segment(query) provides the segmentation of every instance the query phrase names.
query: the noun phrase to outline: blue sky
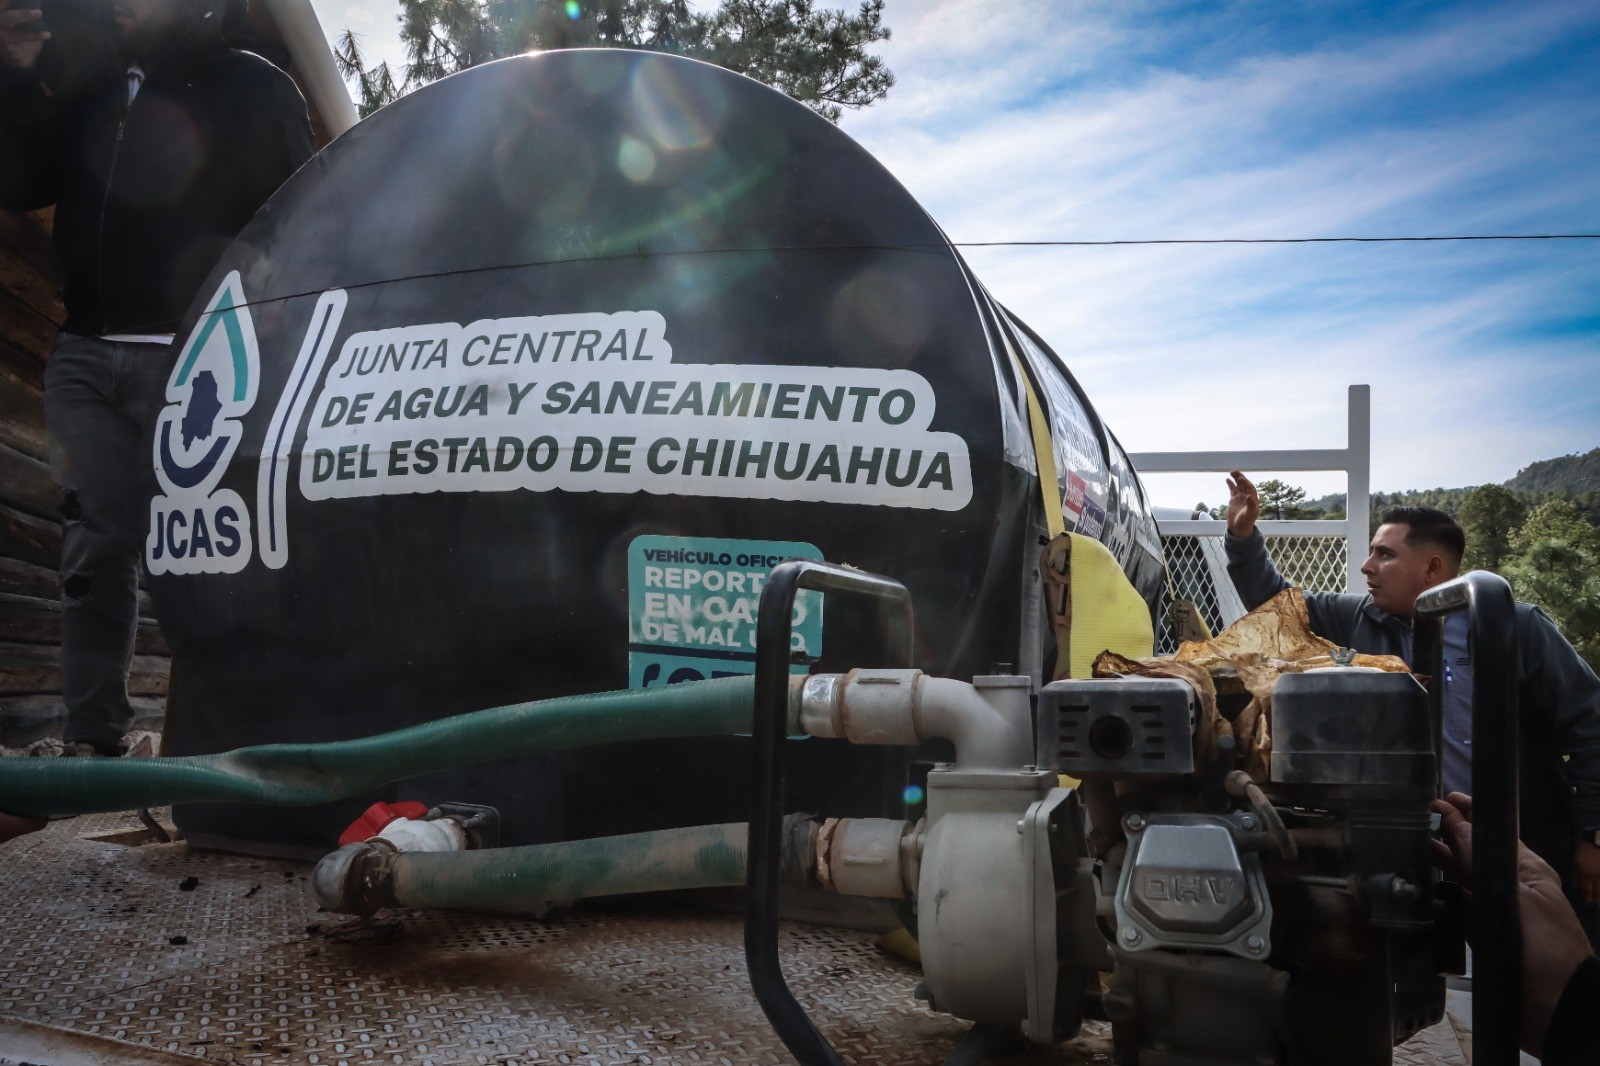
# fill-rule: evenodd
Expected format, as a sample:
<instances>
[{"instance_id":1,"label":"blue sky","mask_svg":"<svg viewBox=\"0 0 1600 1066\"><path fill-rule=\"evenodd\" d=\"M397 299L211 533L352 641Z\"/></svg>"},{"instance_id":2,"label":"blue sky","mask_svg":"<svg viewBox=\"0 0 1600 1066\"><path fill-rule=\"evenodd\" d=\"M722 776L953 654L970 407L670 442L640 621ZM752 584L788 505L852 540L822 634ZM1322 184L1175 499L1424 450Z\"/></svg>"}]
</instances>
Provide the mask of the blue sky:
<instances>
[{"instance_id":1,"label":"blue sky","mask_svg":"<svg viewBox=\"0 0 1600 1066\"><path fill-rule=\"evenodd\" d=\"M1557 233L1600 233L1600 5L1588 0L1394 4L1265 0L1213 3L1166 0L888 0L884 17L894 36L879 49L899 82L880 105L845 117L841 126L880 158L957 242ZM976 248L964 251L983 283L1057 349L1127 450L1342 447L1346 385L1373 386L1373 488L1381 491L1502 481L1533 460L1600 447L1600 240L1431 244ZM399 57L392 29L397 0L313 0L329 35L349 25L377 56ZM1221 497L1211 477L1150 479L1156 502L1179 505ZM1284 475L1316 493L1344 490L1342 475Z\"/></svg>"}]
</instances>

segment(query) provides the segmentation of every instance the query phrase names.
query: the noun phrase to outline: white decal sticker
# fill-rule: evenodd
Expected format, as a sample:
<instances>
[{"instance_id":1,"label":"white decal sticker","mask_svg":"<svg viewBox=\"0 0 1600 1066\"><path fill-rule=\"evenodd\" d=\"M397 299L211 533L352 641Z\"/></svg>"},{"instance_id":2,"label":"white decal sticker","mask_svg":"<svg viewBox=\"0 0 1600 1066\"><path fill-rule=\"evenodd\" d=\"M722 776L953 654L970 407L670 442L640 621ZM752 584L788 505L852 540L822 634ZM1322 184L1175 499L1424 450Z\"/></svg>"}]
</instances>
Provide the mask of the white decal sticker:
<instances>
[{"instance_id":1,"label":"white decal sticker","mask_svg":"<svg viewBox=\"0 0 1600 1066\"><path fill-rule=\"evenodd\" d=\"M446 491L566 490L837 502L955 511L972 499L970 462L965 441L954 433L929 431L936 398L926 378L907 370L740 364L674 364L663 316L652 310L426 324L358 333L346 339L313 405L299 468L300 491L310 500Z\"/></svg>"},{"instance_id":2,"label":"white decal sticker","mask_svg":"<svg viewBox=\"0 0 1600 1066\"><path fill-rule=\"evenodd\" d=\"M259 356L255 333L237 270L227 274L181 349L165 392L167 403L157 418L152 459L161 494L151 500L151 523L146 542L146 566L151 574L237 573L246 565L252 554L251 520L242 499L234 490L217 488L243 437L241 418L254 406L259 382Z\"/></svg>"},{"instance_id":3,"label":"white decal sticker","mask_svg":"<svg viewBox=\"0 0 1600 1066\"><path fill-rule=\"evenodd\" d=\"M305 337L268 428L258 469L257 513L261 526L260 556L268 568L279 569L286 564L288 556L286 497L294 440L313 392L317 375L333 346L348 300L345 290L332 290L322 294L315 305Z\"/></svg>"}]
</instances>

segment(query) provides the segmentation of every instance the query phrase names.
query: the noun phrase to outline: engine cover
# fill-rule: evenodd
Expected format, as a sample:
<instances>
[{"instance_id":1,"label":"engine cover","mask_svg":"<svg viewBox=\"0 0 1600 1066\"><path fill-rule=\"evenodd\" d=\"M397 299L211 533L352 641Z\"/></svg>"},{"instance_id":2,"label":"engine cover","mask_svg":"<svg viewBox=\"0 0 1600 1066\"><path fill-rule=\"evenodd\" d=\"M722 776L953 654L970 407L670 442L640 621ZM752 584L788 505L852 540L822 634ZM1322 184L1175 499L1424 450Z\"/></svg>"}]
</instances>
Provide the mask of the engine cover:
<instances>
[{"instance_id":1,"label":"engine cover","mask_svg":"<svg viewBox=\"0 0 1600 1066\"><path fill-rule=\"evenodd\" d=\"M1105 774L1123 777L1184 775L1194 771L1193 739L1196 716L1195 690L1183 681L1169 678L1122 678L1114 679L1073 679L1054 682L1040 690L1037 721L1037 763L1074 775Z\"/></svg>"},{"instance_id":2,"label":"engine cover","mask_svg":"<svg viewBox=\"0 0 1600 1066\"><path fill-rule=\"evenodd\" d=\"M1195 815L1129 816L1124 822L1129 844L1115 900L1119 950L1133 952L1162 948L1209 949L1252 959L1263 959L1270 951L1271 906L1257 855L1240 853L1235 841L1234 816Z\"/></svg>"},{"instance_id":3,"label":"engine cover","mask_svg":"<svg viewBox=\"0 0 1600 1066\"><path fill-rule=\"evenodd\" d=\"M1402 673L1335 669L1283 675L1273 689L1273 723L1272 780L1286 784L1336 786L1400 786L1432 788L1437 765L1426 690L1414 677Z\"/></svg>"}]
</instances>

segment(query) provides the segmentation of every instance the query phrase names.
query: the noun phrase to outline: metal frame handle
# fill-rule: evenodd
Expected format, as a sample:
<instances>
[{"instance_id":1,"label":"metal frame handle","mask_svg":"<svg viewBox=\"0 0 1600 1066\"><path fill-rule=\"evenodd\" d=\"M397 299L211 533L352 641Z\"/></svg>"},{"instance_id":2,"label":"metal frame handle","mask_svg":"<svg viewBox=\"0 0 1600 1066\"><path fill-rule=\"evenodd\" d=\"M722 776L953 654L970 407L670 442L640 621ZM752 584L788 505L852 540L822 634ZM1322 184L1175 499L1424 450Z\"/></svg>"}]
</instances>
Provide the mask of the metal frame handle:
<instances>
[{"instance_id":1,"label":"metal frame handle","mask_svg":"<svg viewBox=\"0 0 1600 1066\"><path fill-rule=\"evenodd\" d=\"M1472 1060L1480 1066L1514 1066L1519 1060L1522 931L1517 906L1517 871L1519 828L1519 716L1517 682L1520 672L1520 651L1515 630L1515 604L1509 584L1497 575L1477 570L1426 591L1416 599L1415 663L1431 666L1430 703L1438 736L1443 676L1443 615L1466 609L1469 622L1469 652L1473 666L1472 732L1473 852L1472 862L1474 951Z\"/></svg>"},{"instance_id":2,"label":"metal frame handle","mask_svg":"<svg viewBox=\"0 0 1600 1066\"><path fill-rule=\"evenodd\" d=\"M787 986L779 966L777 896L784 797L784 746L787 736L791 620L795 597L801 588L862 594L884 601L901 622L901 657L909 665L914 645L914 617L908 589L890 578L823 562L792 560L780 564L769 573L761 595L758 611L753 725L754 769L747 857L745 956L754 994L775 1031L802 1066L842 1066L842 1061L824 1036L816 1029Z\"/></svg>"}]
</instances>

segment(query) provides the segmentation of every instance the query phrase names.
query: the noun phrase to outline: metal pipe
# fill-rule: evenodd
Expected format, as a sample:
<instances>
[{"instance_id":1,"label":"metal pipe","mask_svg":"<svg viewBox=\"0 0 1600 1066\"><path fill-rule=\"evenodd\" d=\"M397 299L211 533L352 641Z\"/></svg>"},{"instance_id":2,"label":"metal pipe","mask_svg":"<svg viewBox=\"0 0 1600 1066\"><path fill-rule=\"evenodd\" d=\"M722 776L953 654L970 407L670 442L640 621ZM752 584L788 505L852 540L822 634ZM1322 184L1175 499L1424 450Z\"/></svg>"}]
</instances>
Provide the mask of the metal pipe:
<instances>
[{"instance_id":1,"label":"metal pipe","mask_svg":"<svg viewBox=\"0 0 1600 1066\"><path fill-rule=\"evenodd\" d=\"M1367 549L1369 507L1370 503L1370 457L1371 449L1370 386L1365 384L1349 385L1347 404L1347 446L1348 458L1345 464L1347 479L1347 592L1360 593L1365 590L1365 578L1361 571Z\"/></svg>"},{"instance_id":2,"label":"metal pipe","mask_svg":"<svg viewBox=\"0 0 1600 1066\"><path fill-rule=\"evenodd\" d=\"M1472 1060L1480 1066L1511 1066L1519 1061L1522 932L1517 904L1517 867L1519 828L1519 716L1517 682L1520 671L1520 652L1515 629L1515 603L1508 583L1497 575L1477 570L1425 591L1416 601L1415 614L1427 619L1466 609L1469 620L1469 647L1474 677L1472 719L1473 856L1472 860L1474 953ZM1430 689L1442 687L1443 640L1433 640Z\"/></svg>"},{"instance_id":3,"label":"metal pipe","mask_svg":"<svg viewBox=\"0 0 1600 1066\"><path fill-rule=\"evenodd\" d=\"M1014 771L1034 759L1028 678L1001 676L976 679L974 684L927 676L916 670L856 670L844 675L818 675L807 678L799 690L797 730L811 735L846 739L859 744L914 744L936 738L950 739L956 748L956 765L963 770Z\"/></svg>"},{"instance_id":4,"label":"metal pipe","mask_svg":"<svg viewBox=\"0 0 1600 1066\"><path fill-rule=\"evenodd\" d=\"M981 687L950 679L925 677L912 710L920 738L942 737L951 740L957 752L956 767L961 770L994 770L1013 772L1034 760L1029 692L1030 682L1024 678L980 679Z\"/></svg>"},{"instance_id":5,"label":"metal pipe","mask_svg":"<svg viewBox=\"0 0 1600 1066\"><path fill-rule=\"evenodd\" d=\"M772 569L762 590L757 621L755 704L753 719L754 760L746 890L745 955L754 993L773 1028L802 1066L842 1066L842 1061L789 991L779 966L777 898L782 811L784 804L783 751L790 721L790 634L794 599L801 588L860 593L889 605L900 619L901 655L908 662L913 648L914 623L908 590L888 578L832 564L791 559Z\"/></svg>"},{"instance_id":6,"label":"metal pipe","mask_svg":"<svg viewBox=\"0 0 1600 1066\"><path fill-rule=\"evenodd\" d=\"M336 138L357 123L359 115L336 65L332 52L310 0L264 0L290 55L296 72L331 138Z\"/></svg>"}]
</instances>

